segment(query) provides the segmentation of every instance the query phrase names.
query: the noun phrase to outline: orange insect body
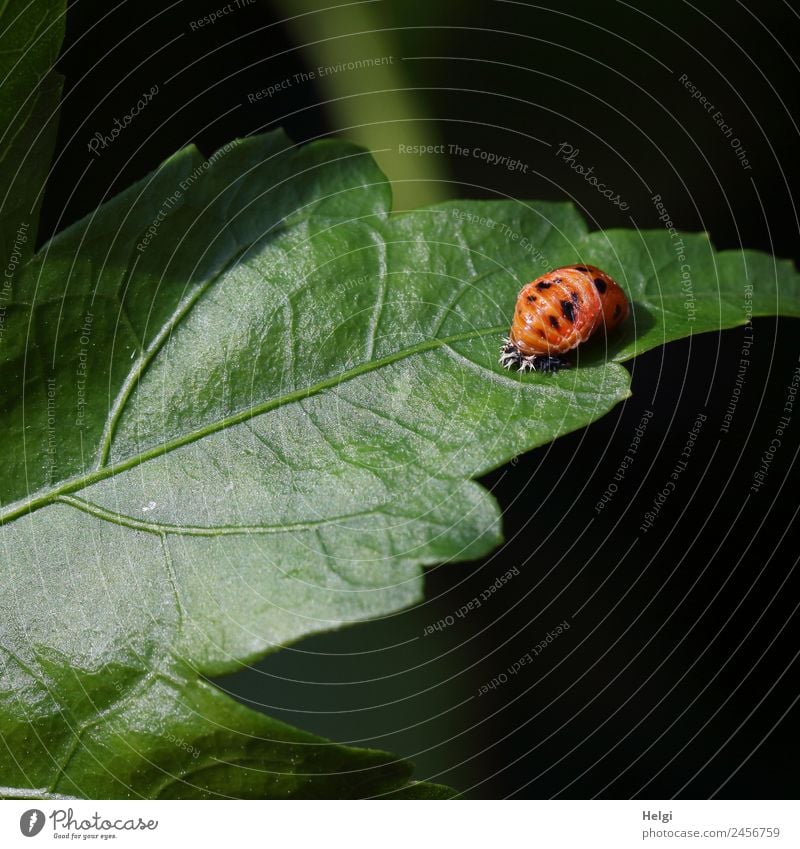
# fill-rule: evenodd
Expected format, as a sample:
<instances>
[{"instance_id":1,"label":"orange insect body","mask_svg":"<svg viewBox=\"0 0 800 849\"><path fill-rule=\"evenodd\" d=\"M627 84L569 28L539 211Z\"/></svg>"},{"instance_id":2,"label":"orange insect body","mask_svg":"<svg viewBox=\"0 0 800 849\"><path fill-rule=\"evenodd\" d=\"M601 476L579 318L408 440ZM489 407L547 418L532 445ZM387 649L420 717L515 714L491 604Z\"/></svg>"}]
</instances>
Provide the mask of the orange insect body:
<instances>
[{"instance_id":1,"label":"orange insect body","mask_svg":"<svg viewBox=\"0 0 800 849\"><path fill-rule=\"evenodd\" d=\"M628 315L628 302L624 292L610 276L598 268L590 265L576 265L555 269L525 285L519 294L509 335L502 348L500 361L507 369L516 364L522 372L528 368L551 372L569 365L560 357L584 342L602 327L606 332L618 326Z\"/></svg>"}]
</instances>

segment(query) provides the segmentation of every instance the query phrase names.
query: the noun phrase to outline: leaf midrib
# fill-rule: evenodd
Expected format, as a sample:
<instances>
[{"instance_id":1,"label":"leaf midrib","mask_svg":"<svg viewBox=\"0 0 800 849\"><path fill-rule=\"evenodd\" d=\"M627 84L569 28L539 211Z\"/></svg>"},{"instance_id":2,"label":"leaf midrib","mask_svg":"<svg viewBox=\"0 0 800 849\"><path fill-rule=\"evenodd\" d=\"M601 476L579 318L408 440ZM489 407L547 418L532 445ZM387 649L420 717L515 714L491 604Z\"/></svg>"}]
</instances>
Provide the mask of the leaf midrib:
<instances>
[{"instance_id":1,"label":"leaf midrib","mask_svg":"<svg viewBox=\"0 0 800 849\"><path fill-rule=\"evenodd\" d=\"M220 278L225 274L247 253L248 247L243 247L238 250L228 259L219 272L211 276L180 302L169 319L160 329L148 345L143 347L142 353L122 384L106 421L98 454L98 469L104 468L111 450L117 427L131 394L178 325ZM135 264L131 274L135 273Z\"/></svg>"},{"instance_id":2,"label":"leaf midrib","mask_svg":"<svg viewBox=\"0 0 800 849\"><path fill-rule=\"evenodd\" d=\"M54 499L54 503L66 504L96 518L124 527L160 536L193 536L210 537L232 535L266 535L311 530L351 520L376 515L381 511L378 507L346 514L337 515L317 520L297 521L276 525L263 524L245 525L215 525L203 526L181 525L144 521L122 513L114 511L72 495L62 495Z\"/></svg>"},{"instance_id":3,"label":"leaf midrib","mask_svg":"<svg viewBox=\"0 0 800 849\"><path fill-rule=\"evenodd\" d=\"M210 423L124 460L63 481L59 485L33 497L13 502L0 512L0 526L51 504L60 496L72 493L109 478L210 435L272 411L287 404L310 397L330 388L408 357L458 342L503 333L507 330L507 325L498 325L478 330L472 330L444 337L435 337L394 352L376 360L365 361L350 369L330 376L311 385L271 399Z\"/></svg>"}]
</instances>

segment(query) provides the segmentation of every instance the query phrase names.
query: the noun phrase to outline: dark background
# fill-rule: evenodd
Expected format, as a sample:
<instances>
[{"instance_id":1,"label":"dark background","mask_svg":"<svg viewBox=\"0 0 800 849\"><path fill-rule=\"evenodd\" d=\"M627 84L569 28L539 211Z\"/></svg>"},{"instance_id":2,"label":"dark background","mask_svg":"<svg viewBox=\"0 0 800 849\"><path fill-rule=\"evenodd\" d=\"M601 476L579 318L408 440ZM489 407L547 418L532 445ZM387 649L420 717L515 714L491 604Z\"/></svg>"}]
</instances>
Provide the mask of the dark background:
<instances>
[{"instance_id":1,"label":"dark background","mask_svg":"<svg viewBox=\"0 0 800 849\"><path fill-rule=\"evenodd\" d=\"M708 334L646 354L632 364L634 397L597 424L523 457L485 479L505 510L506 544L483 562L430 569L425 604L395 616L305 641L220 684L241 699L302 728L345 742L389 749L416 761L418 776L448 783L472 797L666 797L798 797L798 581L795 546L787 534L797 506L797 411L758 495L747 491L774 432L799 352L797 321L755 320L753 358L729 434L719 432L737 373L743 330ZM420 121L379 112L375 99L363 101L364 123L386 121L398 143L423 139L491 150L529 163L528 173L512 173L472 158L440 156L432 163L443 183L419 186L419 196L574 199L594 227L660 227L650 195L658 192L681 230L707 230L718 247L747 246L798 259L798 222L792 197L798 197L798 16L786 2L694 3L553 2L529 6L499 2L379 2L277 23L315 4L255 2L196 32L188 23L220 8L223 2L73 2L60 69L67 79L57 159L45 201L43 237L81 216L192 141L207 153L235 137L283 125L298 143L339 131L353 123L326 89L312 81L249 105L246 95L319 64L313 44L352 19L352 32L379 30L380 44L346 36L334 42L344 59L391 49L395 80L419 111ZM639 534L641 517L668 478L699 411L708 416L686 471L650 533ZM536 139L571 145L631 206L622 213ZM601 515L593 508L616 471L645 408L655 412L633 466ZM98 159L86 149L94 132L105 132L155 83L161 88L152 103ZM516 677L487 696L474 694L567 618L572 626ZM422 637L425 627L451 614L513 566L520 572L484 605L442 632ZM745 171L714 120L678 81L683 73L716 105L746 150L752 169ZM353 71L355 85L369 85L369 72ZM403 187L413 206L414 184Z\"/></svg>"}]
</instances>

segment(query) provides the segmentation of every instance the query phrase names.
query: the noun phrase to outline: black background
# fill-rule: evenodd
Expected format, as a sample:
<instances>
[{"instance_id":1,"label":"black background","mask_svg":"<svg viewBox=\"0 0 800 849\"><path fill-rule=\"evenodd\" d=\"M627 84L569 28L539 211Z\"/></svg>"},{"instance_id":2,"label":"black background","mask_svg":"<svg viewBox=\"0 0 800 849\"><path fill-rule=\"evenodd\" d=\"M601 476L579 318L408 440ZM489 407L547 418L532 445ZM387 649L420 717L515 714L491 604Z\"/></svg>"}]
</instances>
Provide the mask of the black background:
<instances>
[{"instance_id":1,"label":"black background","mask_svg":"<svg viewBox=\"0 0 800 849\"><path fill-rule=\"evenodd\" d=\"M429 570L426 602L397 616L308 639L219 684L238 697L298 726L341 741L387 749L414 759L418 776L448 783L472 797L663 797L792 798L798 795L798 580L794 545L787 534L797 505L797 422L794 418L758 495L748 489L774 431L800 350L796 320L757 319L751 365L729 434L719 432L736 377L743 330L707 334L651 352L632 362L633 397L603 420L520 459L485 479L505 511L506 544L483 562ZM497 151L531 164L523 175L467 158L448 158L448 196L573 199L594 227L661 227L650 196L658 192L681 230L707 230L718 247L746 246L798 258L797 179L800 20L788 3L676 3L568 2L531 5L491 2L412 2L372 3L372 12L390 34L405 86L426 108L442 141ZM67 79L57 157L45 201L43 237L76 219L192 141L208 154L232 138L284 125L297 143L338 131L336 110L311 81L289 94L247 104L246 94L313 66L314 60L270 4L257 2L196 33L187 23L219 8L221 2L105 3L73 2L60 69ZM638 532L642 516L665 483L699 411L708 416L687 469L650 533ZM618 210L532 136L556 145L567 140L631 206ZM156 83L160 94L100 158L88 152L87 143ZM597 516L594 506L613 477L645 409L655 411L636 459L610 504ZM744 170L721 130L679 82L685 73L721 111L746 149L753 170ZM513 566L520 572L486 604L440 633L422 637L425 627L451 614ZM531 665L492 693L475 693L566 619L572 623ZM408 129L398 121L398 142Z\"/></svg>"}]
</instances>

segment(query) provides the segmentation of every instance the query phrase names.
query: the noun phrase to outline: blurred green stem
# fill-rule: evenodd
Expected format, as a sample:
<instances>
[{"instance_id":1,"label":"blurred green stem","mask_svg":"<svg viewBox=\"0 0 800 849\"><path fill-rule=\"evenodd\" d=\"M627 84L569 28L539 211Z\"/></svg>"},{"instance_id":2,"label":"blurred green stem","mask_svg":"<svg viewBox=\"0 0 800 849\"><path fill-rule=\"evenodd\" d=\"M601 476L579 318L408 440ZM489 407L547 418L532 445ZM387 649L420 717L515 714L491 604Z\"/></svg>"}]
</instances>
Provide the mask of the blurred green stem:
<instances>
[{"instance_id":1,"label":"blurred green stem","mask_svg":"<svg viewBox=\"0 0 800 849\"><path fill-rule=\"evenodd\" d=\"M409 209L446 199L451 196L443 182L449 176L444 154L437 152L420 156L399 152L399 146L432 145L441 144L436 124L426 113L425 97L409 87L396 40L388 23L381 18L381 5L368 2L329 7L323 0L274 0L270 5L279 15L308 60L308 69L316 74L315 80L328 103L327 107L339 134L369 149L392 183L395 209ZM348 68L347 63L374 60L376 64L365 67Z\"/></svg>"}]
</instances>

